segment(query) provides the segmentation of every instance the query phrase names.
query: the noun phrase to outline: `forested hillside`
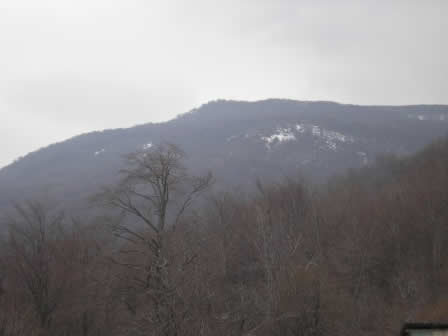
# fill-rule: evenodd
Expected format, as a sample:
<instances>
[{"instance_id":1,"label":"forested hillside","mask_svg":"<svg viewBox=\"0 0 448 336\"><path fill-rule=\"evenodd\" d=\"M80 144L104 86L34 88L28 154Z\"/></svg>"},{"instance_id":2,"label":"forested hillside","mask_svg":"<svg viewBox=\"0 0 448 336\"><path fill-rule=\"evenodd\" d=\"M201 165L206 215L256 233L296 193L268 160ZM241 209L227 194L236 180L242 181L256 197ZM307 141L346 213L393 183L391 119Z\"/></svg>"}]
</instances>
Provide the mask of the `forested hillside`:
<instances>
[{"instance_id":1,"label":"forested hillside","mask_svg":"<svg viewBox=\"0 0 448 336\"><path fill-rule=\"evenodd\" d=\"M83 203L98 188L116 181L118 172L122 167L122 156L135 150L147 149L163 141L179 144L187 154L186 165L194 172L213 171L221 188L240 186L249 187L257 177L272 182L287 176L303 176L320 183L330 176L343 173L349 168L358 168L372 163L379 154L387 153L401 155L413 154L436 139L448 133L448 107L439 105L394 106L369 106L347 105L330 102L311 102L275 99L254 102L216 101L204 105L165 123L147 124L125 129L108 130L84 134L29 154L0 170L0 208L18 200L24 200L34 195L51 194L63 204Z\"/></svg>"},{"instance_id":2,"label":"forested hillside","mask_svg":"<svg viewBox=\"0 0 448 336\"><path fill-rule=\"evenodd\" d=\"M374 165L356 169L318 186L293 177L277 183L268 183L260 179L255 183L256 192L238 193L228 192L214 193L210 187L216 178L209 174L199 174L185 167L185 154L177 145L163 144L127 156L119 180L98 191L90 201L103 215L92 218L73 217L51 204L45 204L39 198L17 205L15 211L2 214L2 224L9 229L0 246L0 335L316 335L397 335L404 321L439 321L448 315L448 265L446 261L448 237L448 139L431 144L414 156L399 158L390 155L380 157Z\"/></svg>"}]
</instances>

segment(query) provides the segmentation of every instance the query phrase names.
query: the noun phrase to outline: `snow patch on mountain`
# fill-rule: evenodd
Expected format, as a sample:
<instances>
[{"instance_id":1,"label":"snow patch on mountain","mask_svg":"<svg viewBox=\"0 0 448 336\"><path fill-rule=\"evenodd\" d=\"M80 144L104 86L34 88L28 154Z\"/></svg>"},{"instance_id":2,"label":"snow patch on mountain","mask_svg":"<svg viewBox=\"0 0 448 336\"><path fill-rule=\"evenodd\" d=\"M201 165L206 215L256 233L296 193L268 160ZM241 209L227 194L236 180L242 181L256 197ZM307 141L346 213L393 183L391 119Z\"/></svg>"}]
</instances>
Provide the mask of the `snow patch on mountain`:
<instances>
[{"instance_id":1,"label":"snow patch on mountain","mask_svg":"<svg viewBox=\"0 0 448 336\"><path fill-rule=\"evenodd\" d=\"M142 146L143 151L144 150L149 150L152 146L153 148L153 144L152 143L148 143Z\"/></svg>"},{"instance_id":2,"label":"snow patch on mountain","mask_svg":"<svg viewBox=\"0 0 448 336\"><path fill-rule=\"evenodd\" d=\"M297 140L296 137L293 132L292 128L277 128L275 133L269 136L265 136L260 138L267 144L265 144L268 149L270 149L271 144Z\"/></svg>"},{"instance_id":3,"label":"snow patch on mountain","mask_svg":"<svg viewBox=\"0 0 448 336\"><path fill-rule=\"evenodd\" d=\"M105 149L100 149L102 150L99 150L95 152L94 151L94 156L97 156L105 152Z\"/></svg>"},{"instance_id":4,"label":"snow patch on mountain","mask_svg":"<svg viewBox=\"0 0 448 336\"><path fill-rule=\"evenodd\" d=\"M299 124L294 125L278 126L272 131L269 132L253 129L244 134L230 136L226 138L227 143L239 139L252 139L256 140L260 139L268 150L271 150L273 146L282 144L293 141L297 141L300 137L307 136L317 138L323 142L323 147L333 150L337 150L338 143L353 143L355 137L335 131L329 130L313 124Z\"/></svg>"},{"instance_id":5,"label":"snow patch on mountain","mask_svg":"<svg viewBox=\"0 0 448 336\"><path fill-rule=\"evenodd\" d=\"M324 140L328 147L329 148L333 150L336 150L338 142L339 143L352 143L354 142L354 138L335 131L331 131L323 129L322 128L320 136L324 139Z\"/></svg>"},{"instance_id":6,"label":"snow patch on mountain","mask_svg":"<svg viewBox=\"0 0 448 336\"><path fill-rule=\"evenodd\" d=\"M415 119L421 121L447 121L448 119L448 115L444 114L432 115L424 115L420 114L418 115L412 114L408 114L408 118L413 119Z\"/></svg>"},{"instance_id":7,"label":"snow patch on mountain","mask_svg":"<svg viewBox=\"0 0 448 336\"><path fill-rule=\"evenodd\" d=\"M298 133L304 133L306 130L305 126L300 124L297 124L295 127Z\"/></svg>"},{"instance_id":8,"label":"snow patch on mountain","mask_svg":"<svg viewBox=\"0 0 448 336\"><path fill-rule=\"evenodd\" d=\"M338 143L354 143L354 139L351 135L346 135L336 131L328 130L319 126L310 124L298 124L294 127L299 133L304 134L310 134L314 137L319 138L324 140L326 147L332 150L336 150Z\"/></svg>"}]
</instances>

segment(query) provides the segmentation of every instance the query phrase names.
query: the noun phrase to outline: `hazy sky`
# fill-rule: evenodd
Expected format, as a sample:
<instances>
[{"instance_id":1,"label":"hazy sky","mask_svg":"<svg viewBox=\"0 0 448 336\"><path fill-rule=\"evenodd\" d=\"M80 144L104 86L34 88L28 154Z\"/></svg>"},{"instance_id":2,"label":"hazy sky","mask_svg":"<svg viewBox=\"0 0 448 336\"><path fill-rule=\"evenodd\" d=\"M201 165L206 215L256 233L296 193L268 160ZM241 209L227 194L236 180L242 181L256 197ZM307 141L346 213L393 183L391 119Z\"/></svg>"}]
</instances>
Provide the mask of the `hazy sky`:
<instances>
[{"instance_id":1,"label":"hazy sky","mask_svg":"<svg viewBox=\"0 0 448 336\"><path fill-rule=\"evenodd\" d=\"M208 101L219 98L245 100L255 100L273 97L306 100L328 100L364 104L448 104L448 0L181 0L0 0L0 168L14 159L40 147L86 131L130 126L147 122L166 120Z\"/></svg>"}]
</instances>

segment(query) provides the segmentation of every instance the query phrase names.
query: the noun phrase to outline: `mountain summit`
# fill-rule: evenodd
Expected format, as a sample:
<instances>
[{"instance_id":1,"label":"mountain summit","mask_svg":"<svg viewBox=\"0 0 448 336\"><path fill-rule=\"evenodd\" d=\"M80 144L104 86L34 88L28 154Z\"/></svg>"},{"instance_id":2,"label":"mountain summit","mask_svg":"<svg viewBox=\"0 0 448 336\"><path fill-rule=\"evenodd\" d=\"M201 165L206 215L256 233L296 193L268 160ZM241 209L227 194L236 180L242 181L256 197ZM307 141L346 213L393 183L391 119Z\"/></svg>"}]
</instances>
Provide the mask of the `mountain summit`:
<instances>
[{"instance_id":1,"label":"mountain summit","mask_svg":"<svg viewBox=\"0 0 448 336\"><path fill-rule=\"evenodd\" d=\"M32 197L33 193L47 191L63 200L80 200L96 191L100 186L115 181L122 164L122 155L139 150L150 150L153 145L164 141L178 144L188 155L187 165L194 171L212 170L221 186L252 184L256 177L271 180L290 175L303 175L318 181L351 168L361 167L372 162L379 153L390 153L401 155L412 154L448 131L448 106L432 105L397 106L365 106L347 105L324 101L310 102L274 99L254 102L229 101L221 100L211 102L164 123L150 123L126 129L117 129L84 134L60 143L54 144L29 154L0 171L0 207L13 200L19 200Z\"/></svg>"}]
</instances>

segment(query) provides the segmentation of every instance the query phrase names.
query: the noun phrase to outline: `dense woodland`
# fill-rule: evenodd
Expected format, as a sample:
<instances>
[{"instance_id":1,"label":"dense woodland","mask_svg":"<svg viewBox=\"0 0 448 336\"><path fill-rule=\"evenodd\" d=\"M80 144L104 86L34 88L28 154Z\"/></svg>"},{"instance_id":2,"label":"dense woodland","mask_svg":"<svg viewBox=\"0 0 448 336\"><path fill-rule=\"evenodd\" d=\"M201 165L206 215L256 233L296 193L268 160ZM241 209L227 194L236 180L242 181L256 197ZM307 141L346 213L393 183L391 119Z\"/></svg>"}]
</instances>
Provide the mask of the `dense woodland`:
<instances>
[{"instance_id":1,"label":"dense woodland","mask_svg":"<svg viewBox=\"0 0 448 336\"><path fill-rule=\"evenodd\" d=\"M312 185L300 179L286 179L277 185L254 180L256 192L217 192L212 189L213 175L194 176L183 166L184 154L178 147L168 144L156 145L151 151L133 153L126 158L127 168L122 170L120 182L100 190L90 201L100 215L91 218L75 217L39 198L16 204L14 211L2 214L1 225L8 228L0 247L0 336L65 335L180 335L396 335L404 321L439 321L448 315L448 265L446 261L448 233L448 140L444 139L431 145L415 156L406 158L380 157L374 165L332 179L323 185Z\"/></svg>"}]
</instances>

